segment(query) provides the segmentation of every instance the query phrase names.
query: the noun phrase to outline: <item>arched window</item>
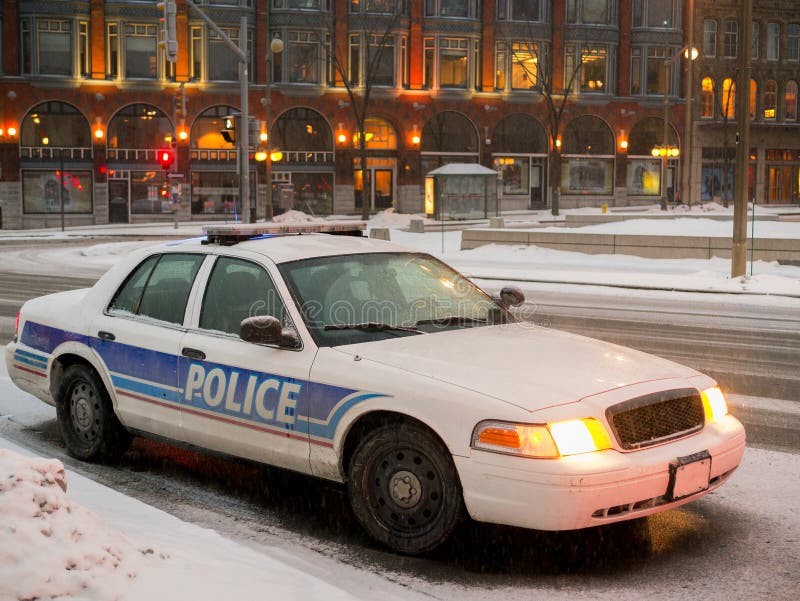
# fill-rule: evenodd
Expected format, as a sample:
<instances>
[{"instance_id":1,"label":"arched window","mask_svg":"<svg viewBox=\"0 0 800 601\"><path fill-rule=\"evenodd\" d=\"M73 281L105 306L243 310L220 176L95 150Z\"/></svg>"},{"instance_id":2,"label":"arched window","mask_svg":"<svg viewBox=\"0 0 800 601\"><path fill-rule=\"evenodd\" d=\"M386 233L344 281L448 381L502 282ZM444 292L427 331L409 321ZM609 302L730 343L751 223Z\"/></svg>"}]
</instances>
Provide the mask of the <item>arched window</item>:
<instances>
[{"instance_id":1,"label":"arched window","mask_svg":"<svg viewBox=\"0 0 800 601\"><path fill-rule=\"evenodd\" d=\"M202 112L193 123L190 137L192 149L215 149L234 150L232 144L224 139L221 132L224 127L223 121L225 117L233 114L238 113L238 109L228 106L215 106L207 109Z\"/></svg>"},{"instance_id":2,"label":"arched window","mask_svg":"<svg viewBox=\"0 0 800 601\"><path fill-rule=\"evenodd\" d=\"M23 119L20 130L20 146L25 147L50 147L91 148L92 144L90 127L88 121L80 111L71 105L62 102L52 101L36 105Z\"/></svg>"},{"instance_id":3,"label":"arched window","mask_svg":"<svg viewBox=\"0 0 800 601\"><path fill-rule=\"evenodd\" d=\"M315 110L303 107L297 107L282 113L275 122L273 126L273 138L271 145L284 151L304 151L308 152L333 151L333 136L330 126L325 118Z\"/></svg>"},{"instance_id":4,"label":"arched window","mask_svg":"<svg viewBox=\"0 0 800 601\"><path fill-rule=\"evenodd\" d=\"M734 81L730 78L727 78L723 81L721 102L722 114L726 119L733 119L735 116L735 97L736 93L735 90L736 86Z\"/></svg>"},{"instance_id":5,"label":"arched window","mask_svg":"<svg viewBox=\"0 0 800 601\"><path fill-rule=\"evenodd\" d=\"M421 148L422 152L478 153L478 141L475 127L467 117L460 113L453 111L444 111L434 116L425 124L422 134Z\"/></svg>"},{"instance_id":6,"label":"arched window","mask_svg":"<svg viewBox=\"0 0 800 601\"><path fill-rule=\"evenodd\" d=\"M158 149L171 141L173 133L171 122L159 108L148 104L133 104L122 109L109 121L107 140L109 149ZM112 152L109 158L126 158Z\"/></svg>"},{"instance_id":7,"label":"arched window","mask_svg":"<svg viewBox=\"0 0 800 601\"><path fill-rule=\"evenodd\" d=\"M787 82L785 90L784 107L784 119L788 121L793 121L797 119L797 106L798 86L797 82L791 80Z\"/></svg>"},{"instance_id":8,"label":"arched window","mask_svg":"<svg viewBox=\"0 0 800 601\"><path fill-rule=\"evenodd\" d=\"M510 153L543 154L547 153L549 148L548 139L542 124L533 117L525 114L512 114L502 120L495 129L492 138L492 152L497 153Z\"/></svg>"},{"instance_id":9,"label":"arched window","mask_svg":"<svg viewBox=\"0 0 800 601\"><path fill-rule=\"evenodd\" d=\"M701 118L714 118L714 85L713 80L709 77L704 77L701 83Z\"/></svg>"},{"instance_id":10,"label":"arched window","mask_svg":"<svg viewBox=\"0 0 800 601\"><path fill-rule=\"evenodd\" d=\"M372 150L393 150L397 148L397 138L395 130L389 123L382 119L374 118L365 118L366 148ZM359 143L358 136L358 132L353 137L353 141L354 147L358 147Z\"/></svg>"},{"instance_id":11,"label":"arched window","mask_svg":"<svg viewBox=\"0 0 800 601\"><path fill-rule=\"evenodd\" d=\"M608 125L601 118L585 115L575 119L568 124L564 134L561 182L561 191L565 194L613 194L613 185L615 142L614 136Z\"/></svg>"},{"instance_id":12,"label":"arched window","mask_svg":"<svg viewBox=\"0 0 800 601\"><path fill-rule=\"evenodd\" d=\"M777 82L774 80L768 80L764 86L763 109L763 115L764 119L772 120L776 119L777 107Z\"/></svg>"}]
</instances>

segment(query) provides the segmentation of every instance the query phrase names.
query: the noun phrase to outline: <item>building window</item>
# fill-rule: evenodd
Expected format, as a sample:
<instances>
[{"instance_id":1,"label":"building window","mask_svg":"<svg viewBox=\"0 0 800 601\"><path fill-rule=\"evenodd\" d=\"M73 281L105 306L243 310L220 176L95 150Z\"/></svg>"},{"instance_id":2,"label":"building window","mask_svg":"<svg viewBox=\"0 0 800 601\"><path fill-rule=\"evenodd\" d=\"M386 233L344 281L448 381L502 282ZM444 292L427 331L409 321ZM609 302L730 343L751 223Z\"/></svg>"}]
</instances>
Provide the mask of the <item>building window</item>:
<instances>
[{"instance_id":1,"label":"building window","mask_svg":"<svg viewBox=\"0 0 800 601\"><path fill-rule=\"evenodd\" d=\"M768 80L764 86L763 109L763 119L772 120L776 119L777 97L777 82L774 80Z\"/></svg>"},{"instance_id":2,"label":"building window","mask_svg":"<svg viewBox=\"0 0 800 601\"><path fill-rule=\"evenodd\" d=\"M511 55L512 64L511 67L511 90L535 90L538 86L538 69L539 63L538 44L534 43L513 42L511 45L512 50Z\"/></svg>"},{"instance_id":3,"label":"building window","mask_svg":"<svg viewBox=\"0 0 800 601\"><path fill-rule=\"evenodd\" d=\"M119 26L115 23L109 23L107 26L107 42L106 73L107 77L115 79L119 77L119 62L120 58L119 45Z\"/></svg>"},{"instance_id":4,"label":"building window","mask_svg":"<svg viewBox=\"0 0 800 601\"><path fill-rule=\"evenodd\" d=\"M672 28L677 28L680 24L680 10L682 3L678 0L634 0L633 5L633 28L653 28L657 29Z\"/></svg>"},{"instance_id":5,"label":"building window","mask_svg":"<svg viewBox=\"0 0 800 601\"><path fill-rule=\"evenodd\" d=\"M542 13L541 0L498 0L497 5L497 16L499 20L507 20L529 22L537 22L542 21Z\"/></svg>"},{"instance_id":6,"label":"building window","mask_svg":"<svg viewBox=\"0 0 800 601\"><path fill-rule=\"evenodd\" d=\"M793 121L797 119L797 107L798 85L795 81L791 80L787 82L785 90L784 107L784 119L788 121Z\"/></svg>"},{"instance_id":7,"label":"building window","mask_svg":"<svg viewBox=\"0 0 800 601\"><path fill-rule=\"evenodd\" d=\"M321 0L273 0L273 8L277 9L298 10L321 11ZM238 4L238 0L231 0L237 4Z\"/></svg>"},{"instance_id":8,"label":"building window","mask_svg":"<svg viewBox=\"0 0 800 601\"><path fill-rule=\"evenodd\" d=\"M350 34L349 71L351 85L371 85L391 87L396 86L397 59L395 50L396 41L394 36L386 35L368 35L369 43L366 54L362 57L362 34Z\"/></svg>"},{"instance_id":9,"label":"building window","mask_svg":"<svg viewBox=\"0 0 800 601\"><path fill-rule=\"evenodd\" d=\"M361 34L351 34L349 37L349 59L348 63L349 75L349 80L352 85L359 85L361 81Z\"/></svg>"},{"instance_id":10,"label":"building window","mask_svg":"<svg viewBox=\"0 0 800 601\"><path fill-rule=\"evenodd\" d=\"M39 19L33 21L35 36L31 34L31 21L25 20L20 21L22 51L21 56L21 69L24 74L58 75L67 76L73 75L72 22L67 20L53 19Z\"/></svg>"},{"instance_id":11,"label":"building window","mask_svg":"<svg viewBox=\"0 0 800 601\"><path fill-rule=\"evenodd\" d=\"M724 56L727 58L735 58L737 55L738 33L738 21L729 20L725 22L724 43Z\"/></svg>"},{"instance_id":12,"label":"building window","mask_svg":"<svg viewBox=\"0 0 800 601\"><path fill-rule=\"evenodd\" d=\"M365 12L373 14L396 14L403 9L403 3L398 0L350 0L350 13L356 13Z\"/></svg>"},{"instance_id":13,"label":"building window","mask_svg":"<svg viewBox=\"0 0 800 601\"><path fill-rule=\"evenodd\" d=\"M723 80L721 103L722 114L725 119L732 119L735 115L735 83L730 77Z\"/></svg>"},{"instance_id":14,"label":"building window","mask_svg":"<svg viewBox=\"0 0 800 601\"><path fill-rule=\"evenodd\" d=\"M714 114L714 87L713 80L709 77L704 77L701 83L701 118L713 118Z\"/></svg>"},{"instance_id":15,"label":"building window","mask_svg":"<svg viewBox=\"0 0 800 601\"><path fill-rule=\"evenodd\" d=\"M567 0L567 22L573 23L594 24L608 24L610 21L611 12L609 4L610 0Z\"/></svg>"},{"instance_id":16,"label":"building window","mask_svg":"<svg viewBox=\"0 0 800 601\"><path fill-rule=\"evenodd\" d=\"M756 115L757 89L757 85L754 79L750 79L749 96L749 113L750 119L754 119Z\"/></svg>"},{"instance_id":17,"label":"building window","mask_svg":"<svg viewBox=\"0 0 800 601\"><path fill-rule=\"evenodd\" d=\"M468 76L469 72L468 64L469 44L467 39L463 38L439 38L439 85L443 88L469 88Z\"/></svg>"},{"instance_id":18,"label":"building window","mask_svg":"<svg viewBox=\"0 0 800 601\"><path fill-rule=\"evenodd\" d=\"M665 66L665 63L678 49L667 47L648 47L647 52L646 77L646 94L652 94L663 95L670 92L672 88L670 81L672 77L672 62L669 63L669 67Z\"/></svg>"},{"instance_id":19,"label":"building window","mask_svg":"<svg viewBox=\"0 0 800 601\"><path fill-rule=\"evenodd\" d=\"M424 87L428 89L433 88L434 76L435 50L435 38L424 38L424 68L423 75Z\"/></svg>"},{"instance_id":20,"label":"building window","mask_svg":"<svg viewBox=\"0 0 800 601\"><path fill-rule=\"evenodd\" d=\"M579 83L579 90L583 93L601 93L606 94L611 92L608 85L608 69L609 59L607 47L587 44L580 45L579 53L576 45L570 44L565 46L566 53L565 60L565 76L567 85L574 85L576 79Z\"/></svg>"},{"instance_id":21,"label":"building window","mask_svg":"<svg viewBox=\"0 0 800 601\"><path fill-rule=\"evenodd\" d=\"M79 170L65 169L63 173L58 169L53 170L22 170L23 213L27 214L60 213L63 205L63 212L71 214L89 214L93 212L92 197L92 172L87 170Z\"/></svg>"},{"instance_id":22,"label":"building window","mask_svg":"<svg viewBox=\"0 0 800 601\"><path fill-rule=\"evenodd\" d=\"M190 52L190 80L198 81L203 79L202 67L203 63L203 28L199 26L193 26L191 29Z\"/></svg>"},{"instance_id":23,"label":"building window","mask_svg":"<svg viewBox=\"0 0 800 601\"><path fill-rule=\"evenodd\" d=\"M767 60L779 60L780 29L780 23L767 23L767 45L766 56Z\"/></svg>"},{"instance_id":24,"label":"building window","mask_svg":"<svg viewBox=\"0 0 800 601\"><path fill-rule=\"evenodd\" d=\"M321 71L320 66L322 50L318 33L310 31L289 31L287 37L287 45L285 50L282 54L285 61L285 77L287 82L296 83L319 84Z\"/></svg>"},{"instance_id":25,"label":"building window","mask_svg":"<svg viewBox=\"0 0 800 601\"><path fill-rule=\"evenodd\" d=\"M631 53L631 94L636 95L641 94L641 56L642 48L632 48Z\"/></svg>"},{"instance_id":26,"label":"building window","mask_svg":"<svg viewBox=\"0 0 800 601\"><path fill-rule=\"evenodd\" d=\"M90 48L89 25L87 21L81 21L79 24L79 40L78 53L79 63L78 67L80 76L87 77L91 75L90 54Z\"/></svg>"},{"instance_id":27,"label":"building window","mask_svg":"<svg viewBox=\"0 0 800 601\"><path fill-rule=\"evenodd\" d=\"M759 39L760 27L758 22L753 22L751 30L751 56L753 59L757 59L759 55Z\"/></svg>"},{"instance_id":28,"label":"building window","mask_svg":"<svg viewBox=\"0 0 800 601\"><path fill-rule=\"evenodd\" d=\"M704 20L703 49L704 56L711 57L716 56L717 34L717 29L718 25L716 20Z\"/></svg>"},{"instance_id":29,"label":"building window","mask_svg":"<svg viewBox=\"0 0 800 601\"><path fill-rule=\"evenodd\" d=\"M476 0L425 0L425 16L433 16L451 18L477 18L478 13Z\"/></svg>"},{"instance_id":30,"label":"building window","mask_svg":"<svg viewBox=\"0 0 800 601\"><path fill-rule=\"evenodd\" d=\"M787 25L787 54L786 59L792 61L796 61L800 60L800 24L793 23Z\"/></svg>"},{"instance_id":31,"label":"building window","mask_svg":"<svg viewBox=\"0 0 800 601\"><path fill-rule=\"evenodd\" d=\"M125 78L156 79L158 75L157 61L158 53L158 27L154 24L126 24L124 29L125 33L124 40Z\"/></svg>"}]
</instances>

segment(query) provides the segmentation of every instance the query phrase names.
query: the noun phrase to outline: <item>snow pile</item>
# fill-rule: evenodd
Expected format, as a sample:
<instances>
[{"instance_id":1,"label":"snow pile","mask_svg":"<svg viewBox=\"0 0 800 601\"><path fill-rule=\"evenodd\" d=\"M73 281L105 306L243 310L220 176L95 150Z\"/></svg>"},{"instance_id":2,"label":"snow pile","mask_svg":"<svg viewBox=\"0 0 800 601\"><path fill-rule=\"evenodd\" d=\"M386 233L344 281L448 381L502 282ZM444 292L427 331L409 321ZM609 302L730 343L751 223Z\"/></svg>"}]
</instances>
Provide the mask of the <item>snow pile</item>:
<instances>
[{"instance_id":1,"label":"snow pile","mask_svg":"<svg viewBox=\"0 0 800 601\"><path fill-rule=\"evenodd\" d=\"M28 458L7 449L0 449L0 599L9 600L49 599L74 596L108 599L116 599L129 582L136 578L142 555L130 542L86 508L70 501L66 493L66 477L63 464L55 459Z\"/></svg>"},{"instance_id":2,"label":"snow pile","mask_svg":"<svg viewBox=\"0 0 800 601\"><path fill-rule=\"evenodd\" d=\"M396 213L394 208L390 208L376 214L370 219L369 224L370 227L408 227L410 223L411 219L424 219L424 215L404 214Z\"/></svg>"},{"instance_id":3,"label":"snow pile","mask_svg":"<svg viewBox=\"0 0 800 601\"><path fill-rule=\"evenodd\" d=\"M273 217L273 222L280 223L306 223L321 222L322 220L297 210L290 210Z\"/></svg>"}]
</instances>

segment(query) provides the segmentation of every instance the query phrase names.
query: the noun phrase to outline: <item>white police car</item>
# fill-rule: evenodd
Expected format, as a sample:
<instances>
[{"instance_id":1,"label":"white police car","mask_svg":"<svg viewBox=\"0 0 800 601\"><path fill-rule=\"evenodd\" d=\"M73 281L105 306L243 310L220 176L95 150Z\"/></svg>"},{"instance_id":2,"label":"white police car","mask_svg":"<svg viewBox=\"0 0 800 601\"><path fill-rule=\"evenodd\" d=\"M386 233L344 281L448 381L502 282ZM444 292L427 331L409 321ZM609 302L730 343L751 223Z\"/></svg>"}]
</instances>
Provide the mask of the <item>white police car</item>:
<instances>
[{"instance_id":1,"label":"white police car","mask_svg":"<svg viewBox=\"0 0 800 601\"><path fill-rule=\"evenodd\" d=\"M684 366L618 346L516 321L506 307L523 301L519 292L508 288L497 302L436 258L382 241L320 233L264 234L269 228L210 228L208 239L171 243L130 256L103 276L93 288L53 294L27 302L18 316L17 333L6 349L10 375L19 387L54 405L68 451L84 461L120 456L134 433L165 438L346 483L355 514L372 537L405 554L425 552L443 543L464 511L475 520L545 530L576 529L644 516L689 502L720 486L740 464L745 444L744 429L728 412L723 395L710 378Z\"/></svg>"}]
</instances>

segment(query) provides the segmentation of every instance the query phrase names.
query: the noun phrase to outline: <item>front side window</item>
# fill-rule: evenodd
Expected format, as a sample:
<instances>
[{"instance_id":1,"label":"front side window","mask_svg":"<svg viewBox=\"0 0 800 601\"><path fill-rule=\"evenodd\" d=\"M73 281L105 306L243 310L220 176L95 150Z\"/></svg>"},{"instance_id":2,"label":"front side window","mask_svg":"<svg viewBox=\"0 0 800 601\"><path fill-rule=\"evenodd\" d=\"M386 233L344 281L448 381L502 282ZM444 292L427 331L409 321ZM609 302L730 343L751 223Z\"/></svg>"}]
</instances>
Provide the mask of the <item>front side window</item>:
<instances>
[{"instance_id":1,"label":"front side window","mask_svg":"<svg viewBox=\"0 0 800 601\"><path fill-rule=\"evenodd\" d=\"M735 58L737 55L738 33L738 22L730 20L725 22L724 45L724 56L727 58Z\"/></svg>"},{"instance_id":2,"label":"front side window","mask_svg":"<svg viewBox=\"0 0 800 601\"><path fill-rule=\"evenodd\" d=\"M767 60L778 60L779 56L780 34L780 23L768 23L767 28L767 54L766 56Z\"/></svg>"},{"instance_id":3,"label":"front side window","mask_svg":"<svg viewBox=\"0 0 800 601\"><path fill-rule=\"evenodd\" d=\"M494 301L467 279L431 256L413 253L377 253L309 259L282 264L280 269L316 342L321 346L335 346L412 335L424 335L449 329L481 326L499 322L507 316Z\"/></svg>"},{"instance_id":4,"label":"front side window","mask_svg":"<svg viewBox=\"0 0 800 601\"><path fill-rule=\"evenodd\" d=\"M241 323L246 318L256 316L273 316L285 324L287 317L283 302L272 280L262 267L248 261L227 257L219 257L216 262L210 276L204 297L198 326L203 329L239 335Z\"/></svg>"},{"instance_id":5,"label":"front side window","mask_svg":"<svg viewBox=\"0 0 800 601\"><path fill-rule=\"evenodd\" d=\"M109 307L110 312L145 316L169 323L182 324L189 294L198 270L204 259L204 255L196 254L166 254L150 257L139 266L123 285L114 297Z\"/></svg>"}]
</instances>

